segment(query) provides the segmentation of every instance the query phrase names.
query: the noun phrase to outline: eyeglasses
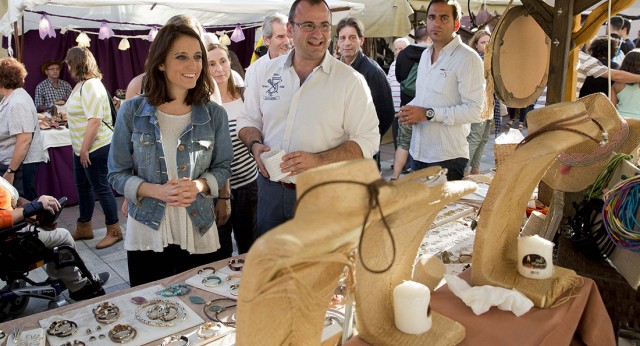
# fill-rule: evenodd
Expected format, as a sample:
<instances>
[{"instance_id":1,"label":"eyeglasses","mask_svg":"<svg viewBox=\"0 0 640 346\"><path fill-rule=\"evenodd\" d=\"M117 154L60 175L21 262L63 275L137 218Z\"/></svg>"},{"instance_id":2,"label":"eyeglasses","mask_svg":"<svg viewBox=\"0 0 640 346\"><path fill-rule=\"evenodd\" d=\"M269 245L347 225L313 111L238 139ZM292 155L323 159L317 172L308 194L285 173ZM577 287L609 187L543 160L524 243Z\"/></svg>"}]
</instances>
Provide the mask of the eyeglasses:
<instances>
[{"instance_id":1,"label":"eyeglasses","mask_svg":"<svg viewBox=\"0 0 640 346\"><path fill-rule=\"evenodd\" d=\"M297 26L303 31L307 32L311 32L315 31L316 28L319 28L321 32L329 32L331 29L331 24L328 22L324 22L318 25L315 24L310 22L299 23L295 22L289 22L292 24Z\"/></svg>"}]
</instances>

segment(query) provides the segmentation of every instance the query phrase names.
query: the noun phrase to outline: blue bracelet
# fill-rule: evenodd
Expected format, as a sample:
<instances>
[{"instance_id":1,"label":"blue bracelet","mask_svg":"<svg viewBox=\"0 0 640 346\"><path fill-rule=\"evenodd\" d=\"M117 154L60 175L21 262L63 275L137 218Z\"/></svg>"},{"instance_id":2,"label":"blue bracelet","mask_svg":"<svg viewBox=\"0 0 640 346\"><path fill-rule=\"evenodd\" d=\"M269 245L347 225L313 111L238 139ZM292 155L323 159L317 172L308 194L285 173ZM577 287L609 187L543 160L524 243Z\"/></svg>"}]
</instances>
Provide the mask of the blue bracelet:
<instances>
[{"instance_id":1,"label":"blue bracelet","mask_svg":"<svg viewBox=\"0 0 640 346\"><path fill-rule=\"evenodd\" d=\"M190 292L190 288L188 285L184 284L175 284L165 288L160 291L156 292L156 294L158 294L164 297L169 297L186 295Z\"/></svg>"}]
</instances>

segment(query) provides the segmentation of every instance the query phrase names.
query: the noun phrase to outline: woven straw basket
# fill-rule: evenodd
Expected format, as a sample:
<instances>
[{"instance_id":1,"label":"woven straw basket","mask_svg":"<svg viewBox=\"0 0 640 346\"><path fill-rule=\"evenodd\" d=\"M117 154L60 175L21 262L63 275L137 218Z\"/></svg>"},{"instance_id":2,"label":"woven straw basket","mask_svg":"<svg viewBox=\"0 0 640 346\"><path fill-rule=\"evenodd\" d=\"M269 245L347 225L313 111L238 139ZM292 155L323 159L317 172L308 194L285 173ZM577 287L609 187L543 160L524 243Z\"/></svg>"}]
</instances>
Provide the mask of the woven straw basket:
<instances>
[{"instance_id":1,"label":"woven straw basket","mask_svg":"<svg viewBox=\"0 0 640 346\"><path fill-rule=\"evenodd\" d=\"M504 163L508 156L514 152L518 144L494 144L494 151L495 163L496 171L500 166L500 165Z\"/></svg>"}]
</instances>

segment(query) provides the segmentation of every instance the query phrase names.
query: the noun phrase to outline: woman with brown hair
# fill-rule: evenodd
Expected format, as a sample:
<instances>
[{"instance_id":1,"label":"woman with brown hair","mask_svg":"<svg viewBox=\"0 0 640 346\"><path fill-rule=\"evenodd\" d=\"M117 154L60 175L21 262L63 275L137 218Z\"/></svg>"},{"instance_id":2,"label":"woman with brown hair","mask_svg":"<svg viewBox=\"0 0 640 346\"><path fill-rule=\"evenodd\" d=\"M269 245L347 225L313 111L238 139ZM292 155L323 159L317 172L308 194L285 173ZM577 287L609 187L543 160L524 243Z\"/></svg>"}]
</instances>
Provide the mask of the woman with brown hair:
<instances>
[{"instance_id":1,"label":"woman with brown hair","mask_svg":"<svg viewBox=\"0 0 640 346\"><path fill-rule=\"evenodd\" d=\"M227 120L223 108L209 100L214 89L208 72L206 50L197 32L187 25L168 24L161 29L152 44L145 66L146 80L142 94L124 103L120 109L114 133L113 148L109 157L109 182L128 199L127 235L125 242L131 287L173 275L195 267L225 258L221 251L214 213L214 201L230 176L233 153Z\"/></svg>"},{"instance_id":2,"label":"woman with brown hair","mask_svg":"<svg viewBox=\"0 0 640 346\"><path fill-rule=\"evenodd\" d=\"M0 63L0 93L3 97L0 103L0 174L17 189L20 195L30 200L34 200L38 197L35 190L35 179L39 165L42 160L43 146L34 103L29 95L23 88L27 72L23 64L13 58L1 58Z\"/></svg>"},{"instance_id":3,"label":"woman with brown hair","mask_svg":"<svg viewBox=\"0 0 640 346\"><path fill-rule=\"evenodd\" d=\"M113 131L107 124L112 124L109 96L101 81L102 75L93 54L85 47L73 47L67 52L66 61L71 76L77 82L67 102L68 123L74 154L74 177L78 190L80 215L77 221L77 227L73 235L74 240L87 239L93 239L92 218L95 205L95 194L97 196L105 216L105 221L107 232L104 238L96 245L97 249L109 247L122 240L123 236L120 228L115 197L107 179L108 168L107 163Z\"/></svg>"},{"instance_id":4,"label":"woman with brown hair","mask_svg":"<svg viewBox=\"0 0 640 346\"><path fill-rule=\"evenodd\" d=\"M246 146L242 143L237 135L236 126L237 117L241 112L244 104L242 96L243 89L236 86L232 73L230 55L227 47L222 44L209 44L207 54L210 74L220 88L222 107L226 110L233 146L234 158L231 164L232 175L229 182L231 190L231 200L220 198L216 204L216 214L225 214L230 206L231 214L227 222L219 225L219 231L221 247L230 258L232 254L232 247L231 234L233 233L238 249L238 254L247 253L257 236L256 220L257 204L257 176L258 172L256 163Z\"/></svg>"}]
</instances>

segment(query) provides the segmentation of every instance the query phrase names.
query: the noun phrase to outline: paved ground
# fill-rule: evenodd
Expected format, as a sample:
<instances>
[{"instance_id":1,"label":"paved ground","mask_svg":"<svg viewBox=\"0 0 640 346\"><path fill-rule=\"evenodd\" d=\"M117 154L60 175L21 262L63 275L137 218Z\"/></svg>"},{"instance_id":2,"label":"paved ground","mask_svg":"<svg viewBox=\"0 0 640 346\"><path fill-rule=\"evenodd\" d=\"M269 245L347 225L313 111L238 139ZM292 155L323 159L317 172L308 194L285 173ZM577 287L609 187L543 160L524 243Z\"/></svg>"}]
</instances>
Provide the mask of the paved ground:
<instances>
[{"instance_id":1,"label":"paved ground","mask_svg":"<svg viewBox=\"0 0 640 346\"><path fill-rule=\"evenodd\" d=\"M104 225L104 216L98 202L96 204L93 220L94 230L95 239L80 241L75 243L78 252L91 272L96 273L108 270L111 274L111 278L104 288L107 293L115 292L129 288L129 278L126 257L126 252L123 247L123 241L109 248L99 250L94 247L104 236L106 232ZM382 175L387 179L391 176L394 150L392 143L381 145L381 163ZM59 219L58 226L71 230L75 229L76 220L79 214L77 205L64 209ZM481 172L487 172L495 166L493 153L494 137L492 134L487 145L481 163ZM42 311L47 309L47 303L39 299L31 299L28 308L23 315L27 315ZM43 269L39 268L30 273L31 279L42 281L47 277ZM126 219L121 216L120 222L124 229ZM118 206L122 204L122 197L118 197ZM64 294L68 299L66 290ZM5 285L0 282L1 286Z\"/></svg>"}]
</instances>

